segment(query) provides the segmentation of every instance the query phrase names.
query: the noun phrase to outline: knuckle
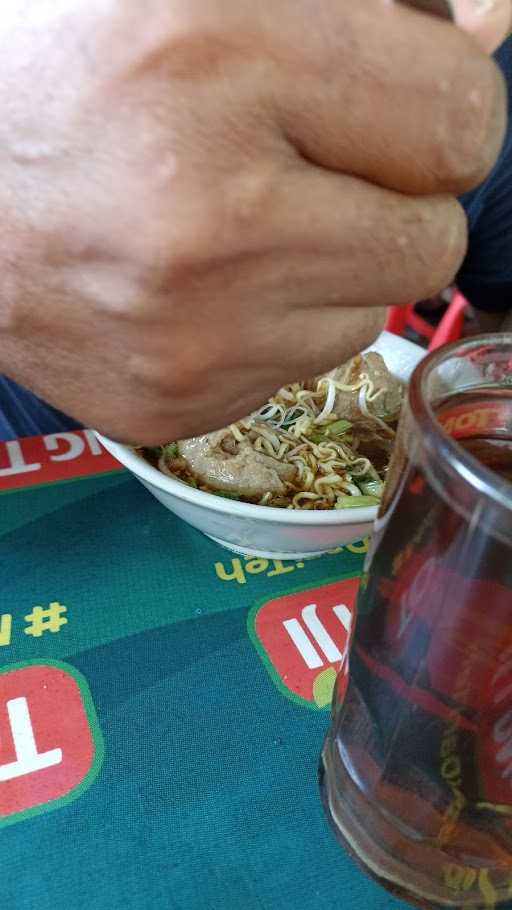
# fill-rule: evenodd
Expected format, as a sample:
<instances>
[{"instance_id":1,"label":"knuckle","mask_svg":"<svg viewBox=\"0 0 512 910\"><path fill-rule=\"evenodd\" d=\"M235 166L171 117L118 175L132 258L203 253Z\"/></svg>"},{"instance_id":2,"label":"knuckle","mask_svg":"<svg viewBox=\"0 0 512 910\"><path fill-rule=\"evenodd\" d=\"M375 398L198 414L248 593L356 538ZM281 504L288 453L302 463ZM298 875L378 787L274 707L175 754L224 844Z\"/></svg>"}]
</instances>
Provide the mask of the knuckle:
<instances>
[{"instance_id":1,"label":"knuckle","mask_svg":"<svg viewBox=\"0 0 512 910\"><path fill-rule=\"evenodd\" d=\"M128 364L129 384L132 389L137 391L137 397L150 401L152 410L158 410L166 399L182 393L184 381L179 371L170 366L172 359L172 350L168 359L161 356L160 352L145 350L141 346L136 352L132 353Z\"/></svg>"},{"instance_id":2,"label":"knuckle","mask_svg":"<svg viewBox=\"0 0 512 910\"><path fill-rule=\"evenodd\" d=\"M234 177L228 182L225 193L226 205L226 214L234 229L235 236L239 237L242 231L244 235L251 234L254 226L259 225L266 220L268 214L272 209L275 199L276 178L273 167L246 171Z\"/></svg>"},{"instance_id":3,"label":"knuckle","mask_svg":"<svg viewBox=\"0 0 512 910\"><path fill-rule=\"evenodd\" d=\"M427 297L437 293L452 283L466 254L468 233L466 216L460 204L454 199L442 198L430 212L422 238L418 236L418 276L421 275L422 289L422 296Z\"/></svg>"},{"instance_id":4,"label":"knuckle","mask_svg":"<svg viewBox=\"0 0 512 910\"><path fill-rule=\"evenodd\" d=\"M440 235L436 235L436 243L438 247L437 266L442 285L446 286L452 282L463 260L467 250L468 234L468 229L466 217L462 208L456 200L447 200L444 204L450 207L446 210L446 220L443 224L443 230Z\"/></svg>"},{"instance_id":5,"label":"knuckle","mask_svg":"<svg viewBox=\"0 0 512 910\"><path fill-rule=\"evenodd\" d=\"M273 163L266 167L243 166L238 172L222 176L216 181L192 178L187 173L179 189L158 199L146 200L138 225L124 248L129 250L129 257L137 284L151 299L161 291L167 291L187 297L201 284L206 286L210 276L224 267L228 269L236 258L260 249L262 244L262 224L271 224L275 198L276 177Z\"/></svg>"},{"instance_id":6,"label":"knuckle","mask_svg":"<svg viewBox=\"0 0 512 910\"><path fill-rule=\"evenodd\" d=\"M221 358L226 353L218 350L224 346L217 336L211 337L206 335L199 327L191 325L187 328L179 324L172 326L157 326L146 343L138 344L130 358L129 365L130 385L152 401L155 408L169 405L172 400L176 403L200 392L208 387Z\"/></svg>"},{"instance_id":7,"label":"knuckle","mask_svg":"<svg viewBox=\"0 0 512 910\"><path fill-rule=\"evenodd\" d=\"M400 254L396 259L402 266L394 272L391 292L396 294L395 299L389 300L390 304L406 303L412 299L420 300L431 296L452 283L466 252L467 244L467 223L465 214L459 203L451 197L435 197L428 199L421 198L407 201L407 214L404 218L403 227L398 239L400 246Z\"/></svg>"},{"instance_id":8,"label":"knuckle","mask_svg":"<svg viewBox=\"0 0 512 910\"><path fill-rule=\"evenodd\" d=\"M204 188L202 192L186 193L187 199L185 206L178 206L177 217L178 231L174 230L172 251L169 263L170 274L179 278L203 267L214 266L230 261L235 257L259 248L262 243L261 229L263 224L269 225L275 199L276 181L272 166L267 169L249 167L220 180L216 186Z\"/></svg>"},{"instance_id":9,"label":"knuckle","mask_svg":"<svg viewBox=\"0 0 512 910\"><path fill-rule=\"evenodd\" d=\"M384 307L375 307L368 310L367 317L364 321L361 330L359 338L359 345L362 350L376 340L375 339L384 329L387 316L387 309Z\"/></svg>"},{"instance_id":10,"label":"knuckle","mask_svg":"<svg viewBox=\"0 0 512 910\"><path fill-rule=\"evenodd\" d=\"M162 291L185 294L193 288L200 277L215 263L221 258L222 222L212 210L208 203L201 201L197 204L191 204L188 212L180 213L179 209L175 210L175 221L173 225L164 225L161 230L156 229L154 220L149 226L144 235L139 237L136 256L140 264L142 281L148 293L154 295Z\"/></svg>"},{"instance_id":11,"label":"knuckle","mask_svg":"<svg viewBox=\"0 0 512 910\"><path fill-rule=\"evenodd\" d=\"M457 73L447 110L439 125L437 149L437 171L441 184L446 190L460 192L471 189L483 181L491 171L497 159L503 142L506 125L506 91L503 77L495 63L475 51Z\"/></svg>"}]
</instances>

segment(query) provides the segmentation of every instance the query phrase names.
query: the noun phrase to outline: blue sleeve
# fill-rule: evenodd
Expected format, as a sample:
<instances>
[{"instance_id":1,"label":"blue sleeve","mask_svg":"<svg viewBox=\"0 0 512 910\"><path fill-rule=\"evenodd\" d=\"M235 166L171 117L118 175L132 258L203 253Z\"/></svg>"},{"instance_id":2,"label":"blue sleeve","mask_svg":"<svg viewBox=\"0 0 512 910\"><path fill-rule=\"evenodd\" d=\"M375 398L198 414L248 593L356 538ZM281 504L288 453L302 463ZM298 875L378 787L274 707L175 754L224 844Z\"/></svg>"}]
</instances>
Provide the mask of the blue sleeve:
<instances>
[{"instance_id":1,"label":"blue sleeve","mask_svg":"<svg viewBox=\"0 0 512 910\"><path fill-rule=\"evenodd\" d=\"M76 422L57 411L23 388L0 375L0 443L22 437L60 432L75 429L79 426Z\"/></svg>"},{"instance_id":2,"label":"blue sleeve","mask_svg":"<svg viewBox=\"0 0 512 910\"><path fill-rule=\"evenodd\" d=\"M461 199L469 220L470 237L467 255L457 278L458 287L472 305L479 309L496 312L504 312L512 307L512 38L509 38L497 53L497 60L503 70L507 83L509 95L509 121L507 135L501 156L490 178L479 188Z\"/></svg>"}]
</instances>

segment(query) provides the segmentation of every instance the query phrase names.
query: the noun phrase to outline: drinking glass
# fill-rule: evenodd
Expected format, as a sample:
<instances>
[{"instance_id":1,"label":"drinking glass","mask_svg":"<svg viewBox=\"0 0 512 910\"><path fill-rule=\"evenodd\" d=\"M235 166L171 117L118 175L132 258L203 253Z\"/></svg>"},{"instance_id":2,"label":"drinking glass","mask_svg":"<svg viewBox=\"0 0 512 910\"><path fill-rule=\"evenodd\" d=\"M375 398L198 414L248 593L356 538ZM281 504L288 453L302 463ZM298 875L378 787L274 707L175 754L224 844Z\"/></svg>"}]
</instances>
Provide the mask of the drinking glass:
<instances>
[{"instance_id":1,"label":"drinking glass","mask_svg":"<svg viewBox=\"0 0 512 910\"><path fill-rule=\"evenodd\" d=\"M334 697L332 724L322 752L321 784L324 803L337 836L363 868L390 890L419 907L512 908L512 333L467 340L428 356L416 370L410 383L383 500L360 589L357 626L351 652L349 681L340 675Z\"/></svg>"}]
</instances>

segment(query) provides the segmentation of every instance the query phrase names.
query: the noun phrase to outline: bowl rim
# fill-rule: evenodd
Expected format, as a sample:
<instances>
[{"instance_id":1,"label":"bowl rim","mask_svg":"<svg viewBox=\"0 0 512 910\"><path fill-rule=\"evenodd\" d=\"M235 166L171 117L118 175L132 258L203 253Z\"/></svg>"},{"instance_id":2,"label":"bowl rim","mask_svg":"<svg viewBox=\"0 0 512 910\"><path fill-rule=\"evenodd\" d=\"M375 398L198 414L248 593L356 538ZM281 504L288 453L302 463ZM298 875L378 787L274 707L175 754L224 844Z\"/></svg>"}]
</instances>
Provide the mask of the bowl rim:
<instances>
[{"instance_id":1,"label":"bowl rim","mask_svg":"<svg viewBox=\"0 0 512 910\"><path fill-rule=\"evenodd\" d=\"M328 526L372 525L377 518L378 506L351 508L346 510L314 511L283 509L232 500L190 487L183 482L167 476L148 463L129 446L113 441L94 430L95 435L107 451L138 478L152 486L181 500L209 511L216 512L226 516L244 518L250 520L286 525L317 527ZM419 362L425 358L428 352L419 346L408 340L390 333L384 330L373 343L367 347L363 353L376 350L384 355L391 343L395 348L412 355L416 362L410 371L411 375Z\"/></svg>"}]
</instances>

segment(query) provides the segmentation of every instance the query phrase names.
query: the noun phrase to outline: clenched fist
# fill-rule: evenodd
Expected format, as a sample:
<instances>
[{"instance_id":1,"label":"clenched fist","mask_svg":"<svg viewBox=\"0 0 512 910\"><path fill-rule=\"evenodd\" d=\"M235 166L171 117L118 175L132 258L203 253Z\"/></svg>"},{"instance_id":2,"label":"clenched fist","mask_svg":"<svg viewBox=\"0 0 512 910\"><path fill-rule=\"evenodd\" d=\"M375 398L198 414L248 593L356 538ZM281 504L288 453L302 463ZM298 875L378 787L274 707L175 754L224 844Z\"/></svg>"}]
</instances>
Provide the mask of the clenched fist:
<instances>
[{"instance_id":1,"label":"clenched fist","mask_svg":"<svg viewBox=\"0 0 512 910\"><path fill-rule=\"evenodd\" d=\"M497 68L472 39L448 22L381 0L115 0L5 0L0 21L0 175L0 369L83 422L119 439L149 444L215 429L251 411L282 383L334 367L378 334L384 306L428 297L450 282L466 250L465 218L454 197L485 178L499 153L504 127L504 89Z\"/></svg>"}]
</instances>

